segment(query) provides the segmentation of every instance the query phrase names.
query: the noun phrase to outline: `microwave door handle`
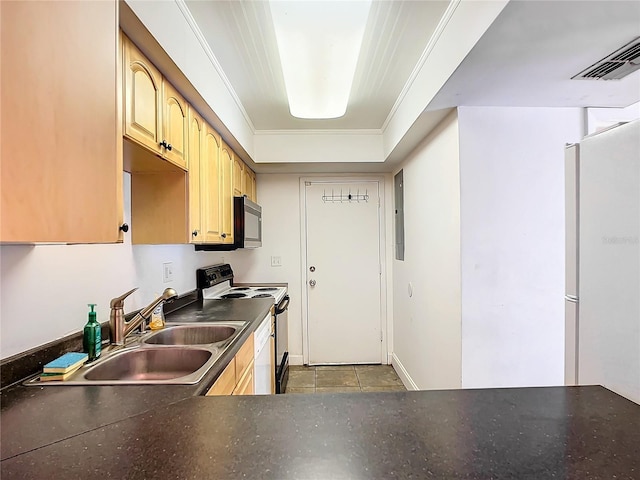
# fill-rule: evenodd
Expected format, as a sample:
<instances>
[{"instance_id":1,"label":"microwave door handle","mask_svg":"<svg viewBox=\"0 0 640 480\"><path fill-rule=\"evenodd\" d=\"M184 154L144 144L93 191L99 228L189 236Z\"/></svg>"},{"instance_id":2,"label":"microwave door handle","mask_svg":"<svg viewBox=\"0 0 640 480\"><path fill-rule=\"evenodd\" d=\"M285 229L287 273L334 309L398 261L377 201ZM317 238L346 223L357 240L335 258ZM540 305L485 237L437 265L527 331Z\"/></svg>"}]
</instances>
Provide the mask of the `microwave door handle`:
<instances>
[{"instance_id":1,"label":"microwave door handle","mask_svg":"<svg viewBox=\"0 0 640 480\"><path fill-rule=\"evenodd\" d=\"M288 295L280 302L276 308L276 312L275 310L276 315L279 315L285 312L289 306L290 298Z\"/></svg>"}]
</instances>

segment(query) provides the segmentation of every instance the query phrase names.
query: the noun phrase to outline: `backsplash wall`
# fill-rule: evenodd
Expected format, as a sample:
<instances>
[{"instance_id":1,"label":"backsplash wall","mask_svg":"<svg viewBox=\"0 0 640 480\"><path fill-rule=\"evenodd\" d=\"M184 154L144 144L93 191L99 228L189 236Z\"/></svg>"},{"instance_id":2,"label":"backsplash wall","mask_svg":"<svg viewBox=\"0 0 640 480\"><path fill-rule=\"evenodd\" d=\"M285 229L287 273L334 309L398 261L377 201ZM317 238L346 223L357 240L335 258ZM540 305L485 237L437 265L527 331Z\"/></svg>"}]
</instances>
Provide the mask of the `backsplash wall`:
<instances>
[{"instance_id":1,"label":"backsplash wall","mask_svg":"<svg viewBox=\"0 0 640 480\"><path fill-rule=\"evenodd\" d=\"M129 232L123 244L101 245L0 245L0 358L5 358L81 330L87 319L88 303L97 303L98 321L104 322L109 319L109 300L135 287L140 288L125 301L125 313L143 307L166 287L173 287L179 294L195 289L195 268L250 255L252 252L196 252L191 245L131 245ZM130 221L130 175L124 173L124 188L125 221L135 228ZM162 265L172 261L174 280L168 283L162 282ZM242 281L243 272L236 267L235 272L238 281Z\"/></svg>"}]
</instances>

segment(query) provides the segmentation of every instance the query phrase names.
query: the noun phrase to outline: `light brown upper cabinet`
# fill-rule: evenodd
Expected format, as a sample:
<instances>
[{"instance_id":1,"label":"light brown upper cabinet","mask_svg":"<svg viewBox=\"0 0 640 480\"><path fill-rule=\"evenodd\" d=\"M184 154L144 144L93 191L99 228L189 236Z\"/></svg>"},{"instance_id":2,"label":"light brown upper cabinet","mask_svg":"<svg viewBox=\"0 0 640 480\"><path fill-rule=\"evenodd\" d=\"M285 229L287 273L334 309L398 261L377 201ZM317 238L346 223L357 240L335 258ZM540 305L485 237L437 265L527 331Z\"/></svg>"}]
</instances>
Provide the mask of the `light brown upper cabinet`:
<instances>
[{"instance_id":1,"label":"light brown upper cabinet","mask_svg":"<svg viewBox=\"0 0 640 480\"><path fill-rule=\"evenodd\" d=\"M202 225L205 243L223 243L222 206L221 164L220 157L221 141L220 137L214 129L205 123L203 147L203 157L201 163L201 187L200 204L203 217L202 221Z\"/></svg>"},{"instance_id":2,"label":"light brown upper cabinet","mask_svg":"<svg viewBox=\"0 0 640 480\"><path fill-rule=\"evenodd\" d=\"M188 128L187 103L166 79L163 79L163 140L164 156L170 161L186 170L187 168L187 156L186 151Z\"/></svg>"},{"instance_id":3,"label":"light brown upper cabinet","mask_svg":"<svg viewBox=\"0 0 640 480\"><path fill-rule=\"evenodd\" d=\"M3 72L0 93L1 110L0 187L2 193L0 241L10 243L62 242L67 243L112 243L122 241L121 225L123 220L122 128L119 113L120 71L118 24L118 1L98 2L0 2L0 68Z\"/></svg>"},{"instance_id":4,"label":"light brown upper cabinet","mask_svg":"<svg viewBox=\"0 0 640 480\"><path fill-rule=\"evenodd\" d=\"M183 98L131 41L123 34L124 84L124 135L130 139L185 170L187 169L187 157L186 153L188 125L187 104Z\"/></svg>"},{"instance_id":5,"label":"light brown upper cabinet","mask_svg":"<svg viewBox=\"0 0 640 480\"><path fill-rule=\"evenodd\" d=\"M161 144L162 128L162 75L142 54L138 48L125 36L123 36L123 52L125 75L124 95L125 99L124 134L128 137L155 152L161 154L162 150Z\"/></svg>"},{"instance_id":6,"label":"light brown upper cabinet","mask_svg":"<svg viewBox=\"0 0 640 480\"><path fill-rule=\"evenodd\" d=\"M221 180L220 180L222 212L222 231L223 243L233 243L233 161L234 155L232 150L223 142L221 142L220 157L220 170Z\"/></svg>"},{"instance_id":7,"label":"light brown upper cabinet","mask_svg":"<svg viewBox=\"0 0 640 480\"><path fill-rule=\"evenodd\" d=\"M246 195L251 201L257 202L256 193L256 177L254 172L245 164L243 172L243 190L242 188L243 195Z\"/></svg>"},{"instance_id":8,"label":"light brown upper cabinet","mask_svg":"<svg viewBox=\"0 0 640 480\"><path fill-rule=\"evenodd\" d=\"M203 181L201 167L201 163L203 163L203 148L205 129L204 123L202 119L193 109L189 109L189 129L188 133L189 143L188 149L189 155L189 169L188 173L189 195L189 229L191 233L191 242L196 243L201 242L203 237L201 199L202 185Z\"/></svg>"},{"instance_id":9,"label":"light brown upper cabinet","mask_svg":"<svg viewBox=\"0 0 640 480\"><path fill-rule=\"evenodd\" d=\"M244 193L243 189L244 175L244 164L240 158L234 155L233 158L233 196L242 196Z\"/></svg>"}]
</instances>

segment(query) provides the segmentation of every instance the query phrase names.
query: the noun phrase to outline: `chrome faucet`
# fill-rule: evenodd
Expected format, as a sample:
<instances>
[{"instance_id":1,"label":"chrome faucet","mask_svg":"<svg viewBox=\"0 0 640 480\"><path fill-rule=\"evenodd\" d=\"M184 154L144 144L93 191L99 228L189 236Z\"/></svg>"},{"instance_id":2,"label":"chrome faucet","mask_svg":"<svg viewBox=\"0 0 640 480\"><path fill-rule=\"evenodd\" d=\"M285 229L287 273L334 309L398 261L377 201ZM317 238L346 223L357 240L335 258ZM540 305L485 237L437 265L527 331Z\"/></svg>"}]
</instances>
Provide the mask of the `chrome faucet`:
<instances>
[{"instance_id":1,"label":"chrome faucet","mask_svg":"<svg viewBox=\"0 0 640 480\"><path fill-rule=\"evenodd\" d=\"M146 307L142 309L129 321L124 321L124 299L137 290L139 288L135 288L111 300L110 305L111 309L110 316L110 324L111 344L118 345L123 345L127 336L137 327L142 324L144 329L144 322L148 319L155 308L162 303L171 301L177 297L177 293L174 289L170 288L165 289L163 294Z\"/></svg>"}]
</instances>

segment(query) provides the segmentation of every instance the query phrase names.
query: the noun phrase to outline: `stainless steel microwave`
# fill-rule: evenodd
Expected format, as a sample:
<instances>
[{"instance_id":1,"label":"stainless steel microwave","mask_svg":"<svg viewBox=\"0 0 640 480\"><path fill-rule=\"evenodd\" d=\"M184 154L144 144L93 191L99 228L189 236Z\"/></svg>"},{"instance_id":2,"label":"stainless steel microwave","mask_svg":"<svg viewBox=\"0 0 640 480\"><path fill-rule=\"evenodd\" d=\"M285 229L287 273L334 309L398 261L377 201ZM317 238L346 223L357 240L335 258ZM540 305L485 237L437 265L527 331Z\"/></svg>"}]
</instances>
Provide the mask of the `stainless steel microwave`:
<instances>
[{"instance_id":1,"label":"stainless steel microwave","mask_svg":"<svg viewBox=\"0 0 640 480\"><path fill-rule=\"evenodd\" d=\"M209 244L195 245L195 251L225 251L246 248L257 248L262 246L262 207L244 196L234 197L234 217L233 226L234 244Z\"/></svg>"},{"instance_id":2,"label":"stainless steel microwave","mask_svg":"<svg viewBox=\"0 0 640 480\"><path fill-rule=\"evenodd\" d=\"M234 244L236 248L257 248L262 246L262 210L261 206L251 201L244 195L239 197L234 197Z\"/></svg>"}]
</instances>

